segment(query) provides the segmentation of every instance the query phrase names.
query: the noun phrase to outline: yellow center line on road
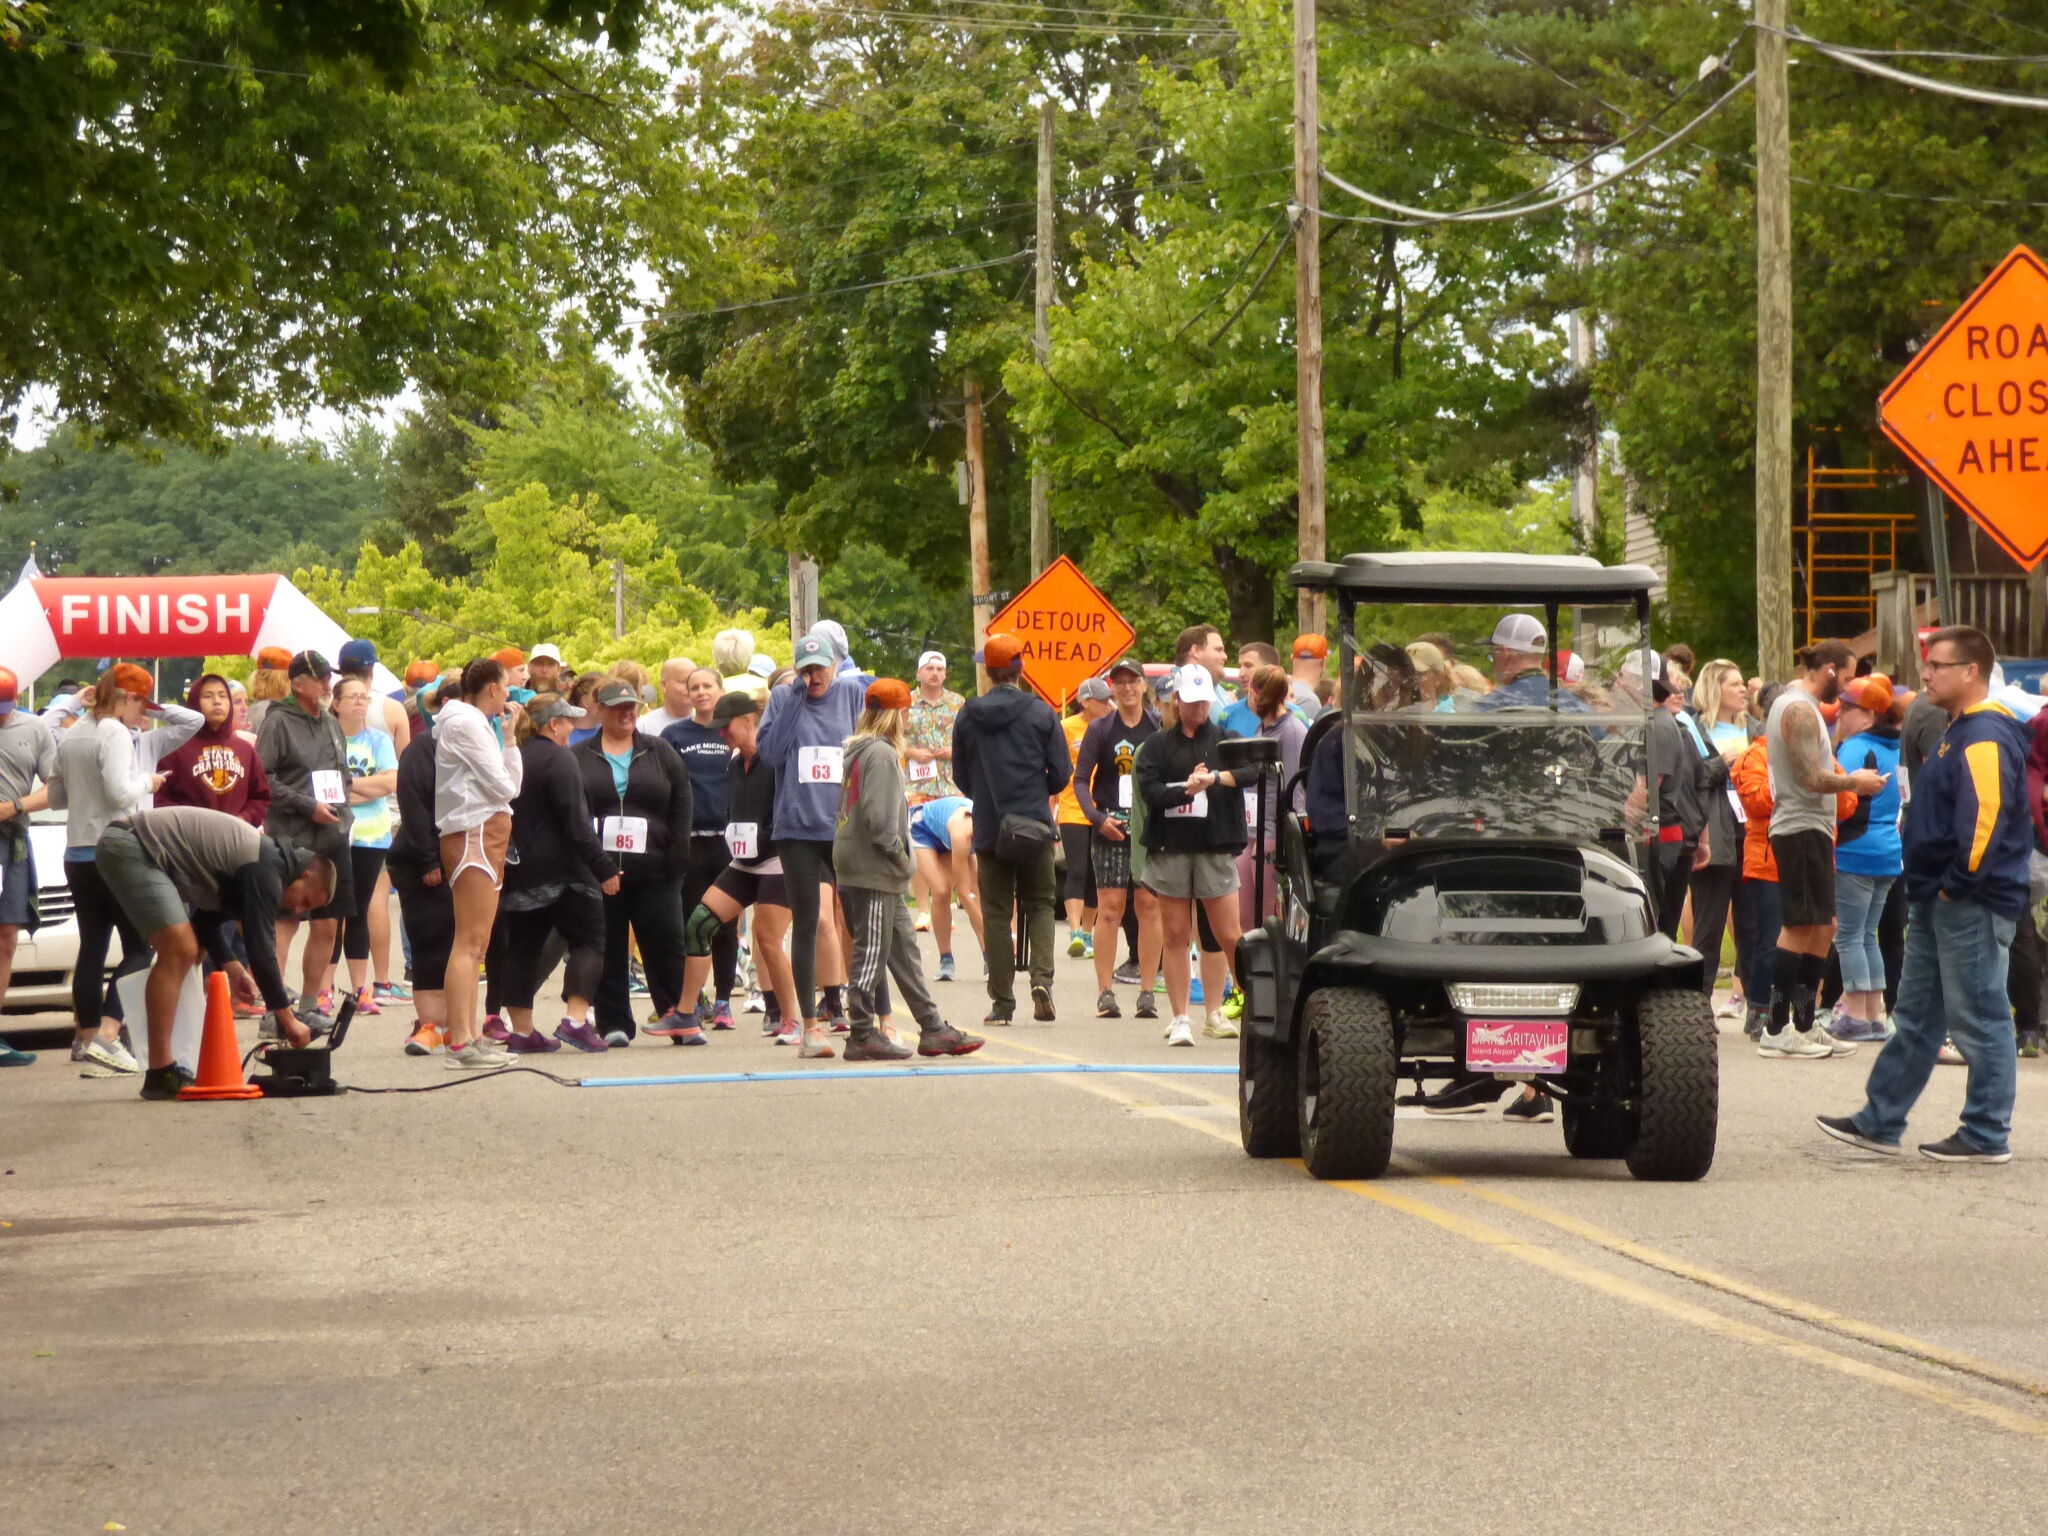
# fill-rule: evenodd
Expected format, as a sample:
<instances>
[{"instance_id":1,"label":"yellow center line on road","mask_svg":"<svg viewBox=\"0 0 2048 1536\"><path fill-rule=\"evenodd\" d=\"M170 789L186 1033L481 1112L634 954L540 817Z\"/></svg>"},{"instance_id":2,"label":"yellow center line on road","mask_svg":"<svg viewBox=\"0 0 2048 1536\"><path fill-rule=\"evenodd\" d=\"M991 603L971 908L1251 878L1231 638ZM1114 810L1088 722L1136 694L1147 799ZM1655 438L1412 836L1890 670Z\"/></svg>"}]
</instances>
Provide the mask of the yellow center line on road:
<instances>
[{"instance_id":1,"label":"yellow center line on road","mask_svg":"<svg viewBox=\"0 0 2048 1536\"><path fill-rule=\"evenodd\" d=\"M1370 1181L1329 1181L1325 1187L1358 1196L1580 1285L1706 1331L1883 1387L2041 1443L2048 1443L2048 1419L1804 1340L1791 1338L1589 1265L1567 1254L1447 1208ZM1433 1185L1495 1204L1636 1262L1787 1318L2032 1396L2048 1397L2047 1383L1882 1327L1708 1270L1540 1204L1454 1176L1432 1173L1423 1159L1399 1158ZM1168 1121L1236 1148L1238 1137L1222 1127L1146 1103L1122 1090L1114 1080L1083 1079L1066 1083L1128 1108L1153 1108L1151 1118ZM1033 1055L1067 1061L1085 1060L1005 1038L990 1042ZM1227 1102L1183 1086L1185 1079L1144 1079L1214 1105ZM1307 1176L1299 1159L1287 1163Z\"/></svg>"}]
</instances>

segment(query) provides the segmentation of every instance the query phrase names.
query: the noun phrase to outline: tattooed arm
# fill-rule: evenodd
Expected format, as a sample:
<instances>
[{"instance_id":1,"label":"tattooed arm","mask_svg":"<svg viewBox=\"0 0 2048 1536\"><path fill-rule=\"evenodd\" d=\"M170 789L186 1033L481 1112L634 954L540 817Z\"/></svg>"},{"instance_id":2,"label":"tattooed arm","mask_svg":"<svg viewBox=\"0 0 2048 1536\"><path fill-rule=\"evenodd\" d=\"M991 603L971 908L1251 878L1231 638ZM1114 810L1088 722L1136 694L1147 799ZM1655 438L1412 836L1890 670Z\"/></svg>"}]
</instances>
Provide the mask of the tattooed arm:
<instances>
[{"instance_id":1,"label":"tattooed arm","mask_svg":"<svg viewBox=\"0 0 2048 1536\"><path fill-rule=\"evenodd\" d=\"M1844 774L1834 762L1818 707L1811 710L1789 708L1783 721L1782 736L1791 758L1794 778L1806 791L1816 794L1850 791L1860 796L1877 794L1883 787L1885 777L1868 768Z\"/></svg>"}]
</instances>

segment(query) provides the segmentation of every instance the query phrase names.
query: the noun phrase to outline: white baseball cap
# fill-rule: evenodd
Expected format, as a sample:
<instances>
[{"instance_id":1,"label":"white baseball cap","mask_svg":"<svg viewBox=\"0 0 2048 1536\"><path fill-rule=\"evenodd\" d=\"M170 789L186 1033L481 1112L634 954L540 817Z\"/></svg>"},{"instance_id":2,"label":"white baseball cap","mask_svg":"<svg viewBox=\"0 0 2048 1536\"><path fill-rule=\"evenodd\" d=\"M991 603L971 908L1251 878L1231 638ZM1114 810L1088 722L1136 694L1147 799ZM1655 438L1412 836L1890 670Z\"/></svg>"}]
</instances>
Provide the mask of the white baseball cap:
<instances>
[{"instance_id":1,"label":"white baseball cap","mask_svg":"<svg viewBox=\"0 0 2048 1536\"><path fill-rule=\"evenodd\" d=\"M557 646L552 643L543 643L533 647L528 654L529 662L544 659L551 659L559 664L562 660L561 654Z\"/></svg>"},{"instance_id":2,"label":"white baseball cap","mask_svg":"<svg viewBox=\"0 0 2048 1536\"><path fill-rule=\"evenodd\" d=\"M1182 704L1203 703L1214 704L1217 696L1214 681L1207 668L1196 664L1189 664L1180 668L1175 675L1175 698Z\"/></svg>"},{"instance_id":3,"label":"white baseball cap","mask_svg":"<svg viewBox=\"0 0 2048 1536\"><path fill-rule=\"evenodd\" d=\"M1542 654L1546 648L1547 636L1543 624L1531 615L1513 612L1500 620L1493 632L1490 643L1492 648L1523 654Z\"/></svg>"},{"instance_id":4,"label":"white baseball cap","mask_svg":"<svg viewBox=\"0 0 2048 1536\"><path fill-rule=\"evenodd\" d=\"M917 662L917 669L921 670L928 665L947 666L946 657L940 652L936 650L928 650L920 655Z\"/></svg>"},{"instance_id":5,"label":"white baseball cap","mask_svg":"<svg viewBox=\"0 0 2048 1536\"><path fill-rule=\"evenodd\" d=\"M1561 668L1562 676L1561 680L1565 686L1578 685L1584 681L1585 669L1583 657L1575 653L1567 653Z\"/></svg>"}]
</instances>

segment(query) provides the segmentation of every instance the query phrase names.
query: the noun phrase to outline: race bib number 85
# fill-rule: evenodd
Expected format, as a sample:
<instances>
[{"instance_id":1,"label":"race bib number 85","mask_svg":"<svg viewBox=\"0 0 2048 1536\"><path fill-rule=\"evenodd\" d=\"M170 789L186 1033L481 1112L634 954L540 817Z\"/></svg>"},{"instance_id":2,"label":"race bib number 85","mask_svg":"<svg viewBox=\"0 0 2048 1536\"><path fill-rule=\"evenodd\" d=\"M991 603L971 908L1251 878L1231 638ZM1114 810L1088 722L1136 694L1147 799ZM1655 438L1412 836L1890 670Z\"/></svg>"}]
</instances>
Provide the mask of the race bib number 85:
<instances>
[{"instance_id":1,"label":"race bib number 85","mask_svg":"<svg viewBox=\"0 0 2048 1536\"><path fill-rule=\"evenodd\" d=\"M648 821L643 817L621 816L608 816L603 818L600 830L600 843L606 852L636 854L647 852L649 846Z\"/></svg>"}]
</instances>

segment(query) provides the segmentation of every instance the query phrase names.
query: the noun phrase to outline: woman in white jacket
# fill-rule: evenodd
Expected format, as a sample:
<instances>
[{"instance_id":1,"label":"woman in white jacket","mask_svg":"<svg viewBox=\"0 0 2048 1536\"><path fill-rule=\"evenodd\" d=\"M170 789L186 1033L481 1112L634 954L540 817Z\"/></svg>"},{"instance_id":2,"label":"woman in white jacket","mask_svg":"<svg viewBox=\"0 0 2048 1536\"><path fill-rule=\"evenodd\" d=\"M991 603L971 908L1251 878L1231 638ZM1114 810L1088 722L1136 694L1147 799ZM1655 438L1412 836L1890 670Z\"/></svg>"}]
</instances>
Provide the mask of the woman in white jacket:
<instances>
[{"instance_id":1,"label":"woman in white jacket","mask_svg":"<svg viewBox=\"0 0 2048 1536\"><path fill-rule=\"evenodd\" d=\"M121 1039L123 1014L117 990L105 983L105 965L111 937L118 929L124 953L115 980L148 967L152 952L144 936L137 932L99 875L94 847L109 822L148 807L163 778L156 765L192 737L205 721L198 712L175 704L154 705L150 673L137 665L121 663L105 671L93 689L75 695L74 713L90 707L91 717L60 735L49 804L68 811L64 878L72 893L79 943L72 981L75 1034L71 1055L94 1075L128 1074L140 1069ZM146 716L154 714L160 722L153 731L139 730Z\"/></svg>"},{"instance_id":2,"label":"woman in white jacket","mask_svg":"<svg viewBox=\"0 0 2048 1536\"><path fill-rule=\"evenodd\" d=\"M497 911L511 829L511 806L521 787L523 763L516 744L503 665L490 658L472 660L462 671L459 697L443 705L434 722L435 818L440 837L441 866L454 907L454 930L445 979L448 1066L452 1069L497 1068L511 1063L505 1047L479 1034L476 1017L478 968L487 949Z\"/></svg>"}]
</instances>

